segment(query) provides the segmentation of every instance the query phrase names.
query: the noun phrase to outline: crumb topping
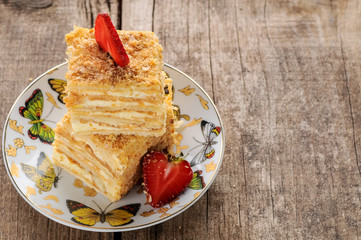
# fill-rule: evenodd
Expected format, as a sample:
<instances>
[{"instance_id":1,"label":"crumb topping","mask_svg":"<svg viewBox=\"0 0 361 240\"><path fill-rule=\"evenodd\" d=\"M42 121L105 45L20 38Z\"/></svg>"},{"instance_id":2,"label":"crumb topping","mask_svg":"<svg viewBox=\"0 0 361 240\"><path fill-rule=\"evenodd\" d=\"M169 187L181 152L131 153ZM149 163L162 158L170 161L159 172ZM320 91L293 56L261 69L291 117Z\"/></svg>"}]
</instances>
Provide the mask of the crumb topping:
<instances>
[{"instance_id":1,"label":"crumb topping","mask_svg":"<svg viewBox=\"0 0 361 240\"><path fill-rule=\"evenodd\" d=\"M153 32L135 31L117 31L128 55L130 60L129 65L122 67L117 66L109 54L100 49L95 39L94 29L81 28L75 26L73 31L66 35L65 39L68 46L67 50L69 67L66 77L69 81L69 87L73 84L80 84L86 79L86 84L95 86L99 84L104 84L116 87L119 83L123 88L124 85L145 84L151 85L154 84L159 84L160 75L163 64L162 59L162 48L157 37Z\"/></svg>"}]
</instances>

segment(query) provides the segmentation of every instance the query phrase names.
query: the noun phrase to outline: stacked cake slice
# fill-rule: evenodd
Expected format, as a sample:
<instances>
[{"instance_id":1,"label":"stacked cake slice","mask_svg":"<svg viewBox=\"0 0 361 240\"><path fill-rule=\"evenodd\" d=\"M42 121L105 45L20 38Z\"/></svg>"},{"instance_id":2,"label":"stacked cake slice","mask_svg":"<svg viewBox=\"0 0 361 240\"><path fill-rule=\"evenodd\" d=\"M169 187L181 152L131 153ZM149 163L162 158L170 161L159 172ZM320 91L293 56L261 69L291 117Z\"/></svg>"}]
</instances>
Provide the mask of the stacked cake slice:
<instances>
[{"instance_id":1,"label":"stacked cake slice","mask_svg":"<svg viewBox=\"0 0 361 240\"><path fill-rule=\"evenodd\" d=\"M167 114L166 133L160 137L141 136L120 134L102 135L97 134L87 135L80 135L74 134L71 123L71 117L69 112L64 116L55 129L56 139L53 144L54 148L53 159L55 164L65 169L87 184L103 194L111 201L117 201L130 190L133 185L137 182L140 176L140 169L141 157L150 149L161 151L173 145L174 139L174 119L172 103L172 95L171 91L165 98L167 105ZM171 79L166 79L167 85L171 90Z\"/></svg>"},{"instance_id":2,"label":"stacked cake slice","mask_svg":"<svg viewBox=\"0 0 361 240\"><path fill-rule=\"evenodd\" d=\"M71 115L71 123L75 133L84 135L91 134L131 134L145 136L162 136L165 132L166 110L164 102L164 75L162 71L162 48L155 34L150 32L118 31L130 60L129 65L125 67L116 67L106 52L100 50L94 36L93 29L76 28L73 32L66 35L66 40L68 45L69 65L69 70L66 75L68 81L67 90L68 96L65 101Z\"/></svg>"},{"instance_id":3,"label":"stacked cake slice","mask_svg":"<svg viewBox=\"0 0 361 240\"><path fill-rule=\"evenodd\" d=\"M74 31L66 35L69 68L66 77L68 81L67 88L68 96L64 98L68 112L57 125L55 129L56 136L53 144L54 148L53 159L55 164L63 168L87 184L103 194L111 201L116 201L126 194L138 180L140 176L141 157L150 149L161 150L170 148L174 142L174 119L172 103L172 92L164 89L172 90L172 82L162 71L162 49L155 34L150 32L118 31L120 38L129 57L129 64L124 67L118 67L107 54L99 48L94 36L94 30L75 27Z\"/></svg>"}]
</instances>

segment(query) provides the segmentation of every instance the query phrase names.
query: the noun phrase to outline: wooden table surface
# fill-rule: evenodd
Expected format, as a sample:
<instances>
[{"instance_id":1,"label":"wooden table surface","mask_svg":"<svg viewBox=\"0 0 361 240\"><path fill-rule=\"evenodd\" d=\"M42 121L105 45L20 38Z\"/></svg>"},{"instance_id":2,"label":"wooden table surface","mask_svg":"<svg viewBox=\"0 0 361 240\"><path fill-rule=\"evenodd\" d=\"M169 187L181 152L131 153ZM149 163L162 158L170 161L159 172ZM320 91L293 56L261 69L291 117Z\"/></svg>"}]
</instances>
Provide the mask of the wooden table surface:
<instances>
[{"instance_id":1,"label":"wooden table surface","mask_svg":"<svg viewBox=\"0 0 361 240\"><path fill-rule=\"evenodd\" d=\"M217 178L206 194L194 205L184 213L164 223L141 230L121 233L96 233L72 229L48 219L40 214L25 202L12 185L2 160L0 166L0 239L229 239L361 239L361 94L360 90L361 72L361 1L297 0L284 1L268 0L257 1L249 0L197 0L175 1L134 0L130 1L61 0L5 0L0 2L0 67L1 95L0 108L1 114L0 125L2 130L6 116L17 97L32 79L54 66L64 62L66 45L63 36L72 29L73 25L92 27L97 14L102 11L109 12L117 28L127 30L152 30L158 35L164 48L164 61L192 76L212 97L222 117L226 135L226 149L223 164Z\"/></svg>"}]
</instances>

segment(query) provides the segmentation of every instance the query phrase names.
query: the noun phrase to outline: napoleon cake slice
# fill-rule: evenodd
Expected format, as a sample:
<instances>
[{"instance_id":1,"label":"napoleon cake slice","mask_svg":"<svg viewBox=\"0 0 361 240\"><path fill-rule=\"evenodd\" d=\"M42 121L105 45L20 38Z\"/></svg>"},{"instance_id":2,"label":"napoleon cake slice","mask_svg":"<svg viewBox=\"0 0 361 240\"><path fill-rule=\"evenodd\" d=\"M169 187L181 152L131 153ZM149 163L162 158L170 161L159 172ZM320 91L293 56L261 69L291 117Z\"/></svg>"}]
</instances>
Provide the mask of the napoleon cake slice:
<instances>
[{"instance_id":1,"label":"napoleon cake slice","mask_svg":"<svg viewBox=\"0 0 361 240\"><path fill-rule=\"evenodd\" d=\"M139 178L140 158L145 154L147 150L152 144L153 137L149 137L125 135L92 135L92 140L96 142L97 147L102 150L102 158L98 158L90 146L83 142L75 139L72 130L69 114L66 114L58 124L55 130L56 134L56 139L53 144L54 148L53 155L54 164L61 167L97 191L105 195L109 200L113 202L118 200L129 191Z\"/></svg>"},{"instance_id":2,"label":"napoleon cake slice","mask_svg":"<svg viewBox=\"0 0 361 240\"><path fill-rule=\"evenodd\" d=\"M166 107L164 101L164 81L165 77L162 71L162 48L155 34L151 32L125 31L117 31L129 58L129 64L124 67L117 66L107 53L101 50L95 39L94 29L75 27L73 31L66 35L68 62L68 71L66 75L68 82L66 90L68 96L63 99L70 114L72 128L75 134L79 135L100 134L104 135L111 134L120 134L144 136L161 136L165 133L166 119Z\"/></svg>"},{"instance_id":3,"label":"napoleon cake slice","mask_svg":"<svg viewBox=\"0 0 361 240\"><path fill-rule=\"evenodd\" d=\"M165 96L165 100L167 112L166 129L166 133L159 137L149 136L123 135L101 135L97 134L89 135L77 135L73 133L69 112L63 117L54 130L56 134L53 146L53 156L54 164L61 167L88 185L104 195L112 202L116 201L126 194L139 179L141 170L141 158L150 148L159 151L166 149L170 150L174 143L176 134L174 129L175 119L173 112L172 101L172 93L170 90ZM171 89L172 80L168 77L165 81L168 89Z\"/></svg>"}]
</instances>

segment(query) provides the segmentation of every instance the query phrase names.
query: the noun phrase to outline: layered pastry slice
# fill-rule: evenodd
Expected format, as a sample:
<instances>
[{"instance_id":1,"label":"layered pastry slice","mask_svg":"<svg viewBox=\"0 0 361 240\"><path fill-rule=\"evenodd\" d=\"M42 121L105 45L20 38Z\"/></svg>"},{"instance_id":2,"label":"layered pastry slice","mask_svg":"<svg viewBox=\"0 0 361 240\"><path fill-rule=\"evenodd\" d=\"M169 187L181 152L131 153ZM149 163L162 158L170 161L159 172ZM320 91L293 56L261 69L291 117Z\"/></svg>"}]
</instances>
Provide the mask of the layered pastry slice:
<instances>
[{"instance_id":1,"label":"layered pastry slice","mask_svg":"<svg viewBox=\"0 0 361 240\"><path fill-rule=\"evenodd\" d=\"M76 27L73 31L66 35L68 62L69 67L66 76L68 82L66 90L68 96L63 98L70 113L70 119L73 131L78 135L101 134L131 134L141 136L161 136L165 133L166 119L166 107L164 103L164 81L165 77L162 71L162 48L155 34L151 32L123 31L117 31L129 58L129 64L124 67L117 66L107 53L100 49L95 39L94 29L89 29Z\"/></svg>"},{"instance_id":2,"label":"layered pastry slice","mask_svg":"<svg viewBox=\"0 0 361 240\"><path fill-rule=\"evenodd\" d=\"M174 130L174 119L172 104L172 93L169 91L165 96L164 101L166 104L166 133L159 137L127 135L102 135L98 134L90 135L80 135L74 134L68 112L57 125L55 129L55 140L53 144L53 156L54 164L61 167L81 180L89 186L106 196L109 200L113 202L118 200L127 193L138 180L140 176L141 166L141 157L150 149L161 150L170 149L174 142L175 131ZM171 89L171 79L166 79L167 89Z\"/></svg>"}]
</instances>

